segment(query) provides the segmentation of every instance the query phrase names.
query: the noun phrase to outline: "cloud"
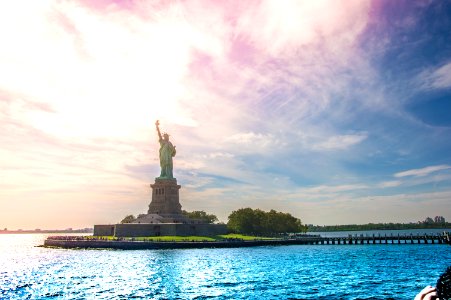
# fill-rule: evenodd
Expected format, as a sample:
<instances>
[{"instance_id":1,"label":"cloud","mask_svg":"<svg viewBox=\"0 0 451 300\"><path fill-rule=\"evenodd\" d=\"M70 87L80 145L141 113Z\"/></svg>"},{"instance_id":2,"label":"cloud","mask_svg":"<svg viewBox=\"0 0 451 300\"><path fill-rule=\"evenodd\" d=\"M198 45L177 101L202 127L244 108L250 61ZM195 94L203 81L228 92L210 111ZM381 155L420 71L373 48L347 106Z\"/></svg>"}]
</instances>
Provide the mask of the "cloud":
<instances>
[{"instance_id":1,"label":"cloud","mask_svg":"<svg viewBox=\"0 0 451 300\"><path fill-rule=\"evenodd\" d=\"M334 37L338 40L342 38L348 38L362 29L366 22L365 17L366 16L359 14L369 8L369 1L326 1L302 2L291 0L281 5L273 1L264 1L259 5L248 10L245 13L238 21L238 30L246 34L249 38L251 42L264 49L273 55L289 52L300 46L307 45L317 42L323 38ZM352 21L347 18L351 15L355 17ZM348 30L343 31L344 27Z\"/></svg>"},{"instance_id":2,"label":"cloud","mask_svg":"<svg viewBox=\"0 0 451 300\"><path fill-rule=\"evenodd\" d=\"M250 132L245 133L238 133L228 137L224 138L224 144L233 144L232 148L233 147L237 147L240 149L247 149L247 151L256 152L264 151L264 149L269 147L273 145L275 141L274 137L270 134L265 134Z\"/></svg>"},{"instance_id":3,"label":"cloud","mask_svg":"<svg viewBox=\"0 0 451 300\"><path fill-rule=\"evenodd\" d=\"M449 62L437 68L424 71L418 76L417 80L423 88L428 89L443 89L451 87L451 62Z\"/></svg>"},{"instance_id":4,"label":"cloud","mask_svg":"<svg viewBox=\"0 0 451 300\"><path fill-rule=\"evenodd\" d=\"M385 181L377 185L381 188L385 188L396 187L402 185L402 182L400 181Z\"/></svg>"},{"instance_id":5,"label":"cloud","mask_svg":"<svg viewBox=\"0 0 451 300\"><path fill-rule=\"evenodd\" d=\"M387 188L400 187L411 187L420 186L432 183L436 187L439 182L446 182L451 180L451 174L433 174L433 173L444 170L449 169L449 167L443 166L434 166L421 169L410 170L402 172L396 173L394 176L398 178L403 178L403 180L384 181L374 186L383 189Z\"/></svg>"},{"instance_id":6,"label":"cloud","mask_svg":"<svg viewBox=\"0 0 451 300\"><path fill-rule=\"evenodd\" d=\"M398 177L405 177L410 176L419 177L426 176L432 173L439 171L451 169L451 166L447 165L439 165L435 166L430 166L418 169L414 169L396 173L397 174L394 174L394 177L400 178Z\"/></svg>"},{"instance_id":7,"label":"cloud","mask_svg":"<svg viewBox=\"0 0 451 300\"><path fill-rule=\"evenodd\" d=\"M361 184L350 184L346 185L342 185L330 186L322 185L309 188L302 189L298 190L302 193L314 194L319 193L329 193L346 192L353 191L361 189L367 189L368 187L367 185Z\"/></svg>"},{"instance_id":8,"label":"cloud","mask_svg":"<svg viewBox=\"0 0 451 300\"><path fill-rule=\"evenodd\" d=\"M363 134L351 135L339 135L330 137L325 141L315 144L312 148L316 150L343 150L360 143L366 139L368 138L367 134L361 133Z\"/></svg>"}]
</instances>

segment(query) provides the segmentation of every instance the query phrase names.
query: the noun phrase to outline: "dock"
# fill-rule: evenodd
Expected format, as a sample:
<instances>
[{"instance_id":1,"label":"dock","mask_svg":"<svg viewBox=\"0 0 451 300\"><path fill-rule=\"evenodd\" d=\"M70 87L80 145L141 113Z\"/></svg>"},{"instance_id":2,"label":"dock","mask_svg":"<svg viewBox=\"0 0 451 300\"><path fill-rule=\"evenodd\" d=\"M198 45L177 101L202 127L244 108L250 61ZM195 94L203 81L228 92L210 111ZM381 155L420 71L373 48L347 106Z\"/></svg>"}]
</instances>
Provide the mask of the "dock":
<instances>
[{"instance_id":1,"label":"dock","mask_svg":"<svg viewBox=\"0 0 451 300\"><path fill-rule=\"evenodd\" d=\"M315 244L349 245L376 244L451 244L450 240L451 232L444 232L439 234L430 234L388 235L387 234L383 235L378 234L368 235L349 235L346 237L319 237Z\"/></svg>"}]
</instances>

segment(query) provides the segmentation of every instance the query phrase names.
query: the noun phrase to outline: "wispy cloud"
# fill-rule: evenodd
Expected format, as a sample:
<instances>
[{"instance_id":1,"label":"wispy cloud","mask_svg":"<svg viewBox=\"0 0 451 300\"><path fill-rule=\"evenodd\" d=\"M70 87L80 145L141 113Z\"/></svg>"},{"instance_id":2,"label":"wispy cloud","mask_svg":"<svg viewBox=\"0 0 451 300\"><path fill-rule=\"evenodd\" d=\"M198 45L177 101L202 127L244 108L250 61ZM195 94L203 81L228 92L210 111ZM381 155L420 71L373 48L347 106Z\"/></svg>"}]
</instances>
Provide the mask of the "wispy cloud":
<instances>
[{"instance_id":1,"label":"wispy cloud","mask_svg":"<svg viewBox=\"0 0 451 300\"><path fill-rule=\"evenodd\" d=\"M419 177L426 176L432 173L440 171L445 170L451 169L451 165L438 165L436 166L430 166L418 169L415 169L399 172L395 174L394 173L394 177L405 177L410 176Z\"/></svg>"},{"instance_id":2,"label":"wispy cloud","mask_svg":"<svg viewBox=\"0 0 451 300\"><path fill-rule=\"evenodd\" d=\"M395 180L397 181L385 181L379 184L378 186L381 188L387 188L400 186L402 183L403 182L399 181Z\"/></svg>"},{"instance_id":3,"label":"wispy cloud","mask_svg":"<svg viewBox=\"0 0 451 300\"><path fill-rule=\"evenodd\" d=\"M436 68L432 68L424 71L418 76L417 80L423 88L430 89L443 89L451 87L451 62L448 62Z\"/></svg>"},{"instance_id":4,"label":"wispy cloud","mask_svg":"<svg viewBox=\"0 0 451 300\"><path fill-rule=\"evenodd\" d=\"M226 149L234 149L233 152L242 154L247 153L267 153L270 148L276 144L281 143L274 137L270 134L266 134L250 132L245 133L238 133L231 136L225 138L222 146Z\"/></svg>"},{"instance_id":5,"label":"wispy cloud","mask_svg":"<svg viewBox=\"0 0 451 300\"><path fill-rule=\"evenodd\" d=\"M314 145L313 146L312 148L316 150L342 150L346 149L363 141L367 138L367 134L360 134L356 135L343 135L333 136L329 138L325 141Z\"/></svg>"}]
</instances>

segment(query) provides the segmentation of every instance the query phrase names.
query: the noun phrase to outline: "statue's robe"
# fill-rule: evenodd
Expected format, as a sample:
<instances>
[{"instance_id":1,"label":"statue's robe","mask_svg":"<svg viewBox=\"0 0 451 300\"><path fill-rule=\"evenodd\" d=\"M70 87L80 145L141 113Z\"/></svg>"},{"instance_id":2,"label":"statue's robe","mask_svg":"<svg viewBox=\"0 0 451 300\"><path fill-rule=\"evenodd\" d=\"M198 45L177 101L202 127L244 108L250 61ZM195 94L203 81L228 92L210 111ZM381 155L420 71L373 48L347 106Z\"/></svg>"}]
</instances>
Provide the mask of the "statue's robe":
<instances>
[{"instance_id":1,"label":"statue's robe","mask_svg":"<svg viewBox=\"0 0 451 300\"><path fill-rule=\"evenodd\" d=\"M171 142L160 139L160 147L159 154L161 171L160 178L167 178L172 179L173 177L173 164L172 157L174 157L176 153L175 147L173 146Z\"/></svg>"}]
</instances>

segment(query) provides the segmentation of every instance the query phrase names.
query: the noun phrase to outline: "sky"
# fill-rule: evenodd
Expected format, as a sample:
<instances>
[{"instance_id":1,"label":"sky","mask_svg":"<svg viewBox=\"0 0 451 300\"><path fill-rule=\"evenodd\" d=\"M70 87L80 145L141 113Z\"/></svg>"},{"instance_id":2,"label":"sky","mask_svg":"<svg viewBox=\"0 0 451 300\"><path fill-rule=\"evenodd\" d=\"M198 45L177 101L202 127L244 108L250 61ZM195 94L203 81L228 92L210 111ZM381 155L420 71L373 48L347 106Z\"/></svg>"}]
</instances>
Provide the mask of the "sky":
<instances>
[{"instance_id":1,"label":"sky","mask_svg":"<svg viewBox=\"0 0 451 300\"><path fill-rule=\"evenodd\" d=\"M158 143L155 121L160 120L162 132L167 132L178 151L174 161L174 175L181 186L180 201L184 210L202 210L215 214L224 222L232 211L246 207L289 212L306 224L324 225L422 221L427 217L442 216L451 221L451 1L376 0L254 1L30 1L17 0L0 2L0 228L19 229L85 228L97 224L115 224L127 215L146 213L151 199L150 185L159 174Z\"/></svg>"}]
</instances>

